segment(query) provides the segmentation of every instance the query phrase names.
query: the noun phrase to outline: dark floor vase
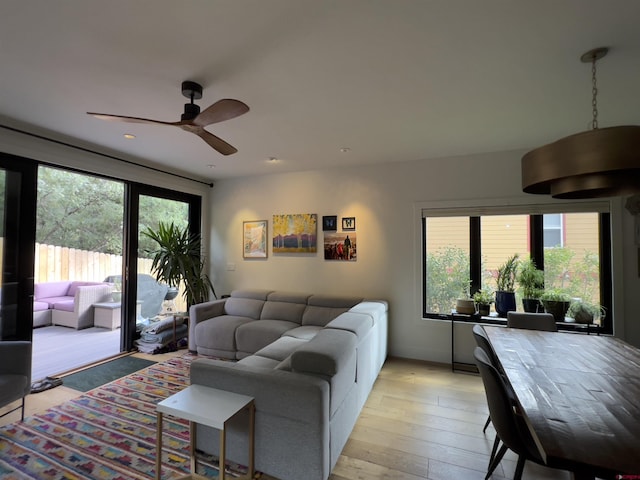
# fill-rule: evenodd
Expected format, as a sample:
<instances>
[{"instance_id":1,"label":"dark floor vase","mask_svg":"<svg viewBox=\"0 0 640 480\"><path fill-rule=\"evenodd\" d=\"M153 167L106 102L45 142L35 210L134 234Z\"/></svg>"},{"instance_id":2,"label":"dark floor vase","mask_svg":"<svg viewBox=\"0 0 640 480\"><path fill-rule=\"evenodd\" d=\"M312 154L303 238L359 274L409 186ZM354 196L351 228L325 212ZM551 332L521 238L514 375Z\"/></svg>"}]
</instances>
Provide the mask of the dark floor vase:
<instances>
[{"instance_id":1,"label":"dark floor vase","mask_svg":"<svg viewBox=\"0 0 640 480\"><path fill-rule=\"evenodd\" d=\"M570 302L556 301L544 301L544 308L547 313L551 313L553 315L556 322L564 322L566 314L570 305Z\"/></svg>"},{"instance_id":2,"label":"dark floor vase","mask_svg":"<svg viewBox=\"0 0 640 480\"><path fill-rule=\"evenodd\" d=\"M495 301L496 311L500 317L506 317L508 311L516 311L516 301L514 292L496 291L495 294Z\"/></svg>"}]
</instances>

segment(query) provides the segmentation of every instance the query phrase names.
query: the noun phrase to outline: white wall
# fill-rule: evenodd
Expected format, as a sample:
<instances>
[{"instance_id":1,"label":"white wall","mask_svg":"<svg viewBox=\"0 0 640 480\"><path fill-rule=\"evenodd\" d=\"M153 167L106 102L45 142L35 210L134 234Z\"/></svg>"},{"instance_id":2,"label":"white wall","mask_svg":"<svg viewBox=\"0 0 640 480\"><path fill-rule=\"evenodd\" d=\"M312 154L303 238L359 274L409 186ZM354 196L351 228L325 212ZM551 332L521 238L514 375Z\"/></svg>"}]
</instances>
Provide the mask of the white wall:
<instances>
[{"instance_id":1,"label":"white wall","mask_svg":"<svg viewBox=\"0 0 640 480\"><path fill-rule=\"evenodd\" d=\"M359 168L329 169L309 172L252 177L216 181L211 197L212 275L218 294L225 294L236 288L266 288L338 294L342 293L386 299L390 305L390 355L444 362L450 362L450 323L421 319L421 268L420 213L424 204L452 203L471 205L497 198L529 203L551 202L548 197L526 195L521 192L520 159L524 152L517 151L404 163L393 163ZM312 255L274 255L269 247L268 259L242 259L242 221L267 219L271 238L272 214L317 213L319 222L319 243L322 242L321 219L322 215L356 216L358 255L357 262L324 261L322 250ZM627 274L626 265L624 283L638 289L638 278ZM629 338L640 344L640 330L628 327ZM620 309L616 329L621 332L624 309ZM630 222L630 214L618 212L618 217ZM624 246L625 256L630 248Z\"/></svg>"}]
</instances>

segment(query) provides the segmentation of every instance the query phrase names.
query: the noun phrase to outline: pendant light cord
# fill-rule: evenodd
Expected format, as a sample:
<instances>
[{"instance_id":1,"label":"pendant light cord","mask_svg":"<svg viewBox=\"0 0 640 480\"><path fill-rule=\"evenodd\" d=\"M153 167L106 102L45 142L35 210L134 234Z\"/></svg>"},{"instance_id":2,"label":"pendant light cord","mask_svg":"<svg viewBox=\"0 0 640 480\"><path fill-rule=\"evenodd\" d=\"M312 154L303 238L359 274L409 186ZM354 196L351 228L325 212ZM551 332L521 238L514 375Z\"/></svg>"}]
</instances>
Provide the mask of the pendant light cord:
<instances>
[{"instance_id":1,"label":"pendant light cord","mask_svg":"<svg viewBox=\"0 0 640 480\"><path fill-rule=\"evenodd\" d=\"M592 121L592 129L594 130L598 129L598 121L597 96L598 90L597 90L596 67L596 63L597 59L595 54L592 59L592 116L593 114Z\"/></svg>"}]
</instances>

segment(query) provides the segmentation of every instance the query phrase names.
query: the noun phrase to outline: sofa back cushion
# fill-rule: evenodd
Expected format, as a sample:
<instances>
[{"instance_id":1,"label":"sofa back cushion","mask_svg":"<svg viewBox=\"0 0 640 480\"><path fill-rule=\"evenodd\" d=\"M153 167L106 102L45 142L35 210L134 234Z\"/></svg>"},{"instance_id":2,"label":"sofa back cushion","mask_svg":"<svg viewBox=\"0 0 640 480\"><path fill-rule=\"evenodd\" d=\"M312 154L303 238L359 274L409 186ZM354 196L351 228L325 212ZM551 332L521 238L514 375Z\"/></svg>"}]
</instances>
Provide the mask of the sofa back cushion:
<instances>
[{"instance_id":1,"label":"sofa back cushion","mask_svg":"<svg viewBox=\"0 0 640 480\"><path fill-rule=\"evenodd\" d=\"M78 281L72 281L69 286L68 290L67 291L67 295L72 297L76 294L78 287L83 286L102 285L106 285L106 283L100 282Z\"/></svg>"},{"instance_id":2,"label":"sofa back cushion","mask_svg":"<svg viewBox=\"0 0 640 480\"><path fill-rule=\"evenodd\" d=\"M361 298L324 295L311 295L308 300L308 305L303 315L302 321L302 325L326 326L328 323L341 314L347 311L362 300Z\"/></svg>"},{"instance_id":3,"label":"sofa back cushion","mask_svg":"<svg viewBox=\"0 0 640 480\"><path fill-rule=\"evenodd\" d=\"M279 320L283 320L299 324L301 324L303 312L305 311L306 304L282 302L268 301L264 305L260 317L262 319Z\"/></svg>"},{"instance_id":4,"label":"sofa back cushion","mask_svg":"<svg viewBox=\"0 0 640 480\"><path fill-rule=\"evenodd\" d=\"M259 320L265 301L248 298L241 298L231 297L226 300L224 308L226 314L234 316L252 318L250 319Z\"/></svg>"},{"instance_id":5,"label":"sofa back cushion","mask_svg":"<svg viewBox=\"0 0 640 480\"><path fill-rule=\"evenodd\" d=\"M60 281L56 282L48 282L38 283L34 285L34 299L38 300L38 299L54 297L60 297L67 296L67 292L69 288L71 282L67 281Z\"/></svg>"}]
</instances>

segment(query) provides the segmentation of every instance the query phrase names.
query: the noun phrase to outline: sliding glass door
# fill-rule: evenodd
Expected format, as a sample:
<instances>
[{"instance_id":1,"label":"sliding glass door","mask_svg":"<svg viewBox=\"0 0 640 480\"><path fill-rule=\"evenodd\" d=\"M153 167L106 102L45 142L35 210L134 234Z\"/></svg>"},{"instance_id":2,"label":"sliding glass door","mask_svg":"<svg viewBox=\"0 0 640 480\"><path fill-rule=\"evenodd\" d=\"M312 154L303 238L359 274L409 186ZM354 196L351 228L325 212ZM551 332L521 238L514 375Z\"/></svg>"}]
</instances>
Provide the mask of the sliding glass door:
<instances>
[{"instance_id":1,"label":"sliding glass door","mask_svg":"<svg viewBox=\"0 0 640 480\"><path fill-rule=\"evenodd\" d=\"M35 195L36 163L27 159L0 154L0 246L0 322L0 340L31 340L33 285L33 261L35 236Z\"/></svg>"}]
</instances>

